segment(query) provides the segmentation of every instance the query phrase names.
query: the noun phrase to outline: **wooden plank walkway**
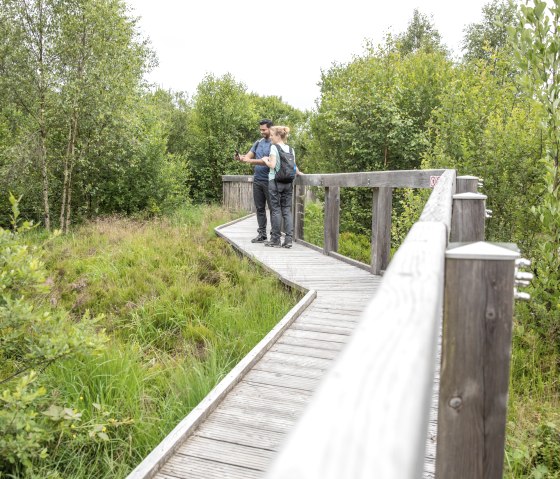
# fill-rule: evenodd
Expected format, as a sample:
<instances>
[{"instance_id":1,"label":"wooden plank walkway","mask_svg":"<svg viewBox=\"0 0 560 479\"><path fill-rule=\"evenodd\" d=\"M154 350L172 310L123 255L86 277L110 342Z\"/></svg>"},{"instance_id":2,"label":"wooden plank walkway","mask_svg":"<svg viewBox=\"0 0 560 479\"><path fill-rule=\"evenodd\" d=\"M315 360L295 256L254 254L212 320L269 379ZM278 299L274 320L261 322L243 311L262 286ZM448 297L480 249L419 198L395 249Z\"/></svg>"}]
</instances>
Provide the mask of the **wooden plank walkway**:
<instances>
[{"instance_id":1,"label":"wooden plank walkway","mask_svg":"<svg viewBox=\"0 0 560 479\"><path fill-rule=\"evenodd\" d=\"M178 445L154 475L134 471L128 478L153 477L164 479L258 478L263 477L286 436L291 431L321 379L329 369L361 318L361 314L372 297L381 281L381 277L296 243L292 249L268 248L261 244L251 244L250 239L256 235L256 217L252 216L220 228L216 231L237 249L277 275L288 284L308 290L316 290L316 297L231 390L186 439L174 440ZM424 478L433 477L433 457L436 445L428 446ZM432 416L430 436L435 437L435 422Z\"/></svg>"}]
</instances>

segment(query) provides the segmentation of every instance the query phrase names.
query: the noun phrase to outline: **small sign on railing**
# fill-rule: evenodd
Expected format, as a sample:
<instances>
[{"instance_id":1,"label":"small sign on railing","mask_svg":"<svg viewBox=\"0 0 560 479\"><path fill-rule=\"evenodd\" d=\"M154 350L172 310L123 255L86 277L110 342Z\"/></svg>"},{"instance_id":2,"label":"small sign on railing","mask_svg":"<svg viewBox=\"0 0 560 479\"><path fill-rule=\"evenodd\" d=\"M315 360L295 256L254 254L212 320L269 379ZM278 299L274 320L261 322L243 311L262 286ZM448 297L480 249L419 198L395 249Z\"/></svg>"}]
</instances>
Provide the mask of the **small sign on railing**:
<instances>
[{"instance_id":1,"label":"small sign on railing","mask_svg":"<svg viewBox=\"0 0 560 479\"><path fill-rule=\"evenodd\" d=\"M430 176L430 188L434 188L438 181L440 177L441 176Z\"/></svg>"}]
</instances>

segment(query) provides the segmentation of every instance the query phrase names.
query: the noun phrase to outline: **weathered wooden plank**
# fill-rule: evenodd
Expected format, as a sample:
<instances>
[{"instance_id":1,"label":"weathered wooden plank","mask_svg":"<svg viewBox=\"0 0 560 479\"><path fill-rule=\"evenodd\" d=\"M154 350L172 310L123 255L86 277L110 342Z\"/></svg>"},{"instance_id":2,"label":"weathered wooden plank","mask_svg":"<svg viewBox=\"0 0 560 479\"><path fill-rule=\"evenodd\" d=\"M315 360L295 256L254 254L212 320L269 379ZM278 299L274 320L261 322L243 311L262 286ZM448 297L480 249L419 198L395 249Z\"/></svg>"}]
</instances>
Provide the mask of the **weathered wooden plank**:
<instances>
[{"instance_id":1,"label":"weathered wooden plank","mask_svg":"<svg viewBox=\"0 0 560 479\"><path fill-rule=\"evenodd\" d=\"M320 341L324 342L345 343L349 340L347 335L327 333L291 329L286 331L283 337L288 338L307 339Z\"/></svg>"},{"instance_id":2,"label":"weathered wooden plank","mask_svg":"<svg viewBox=\"0 0 560 479\"><path fill-rule=\"evenodd\" d=\"M178 479L178 476L176 475L172 475L160 473L158 473L157 475L156 473L155 479Z\"/></svg>"},{"instance_id":3,"label":"weathered wooden plank","mask_svg":"<svg viewBox=\"0 0 560 479\"><path fill-rule=\"evenodd\" d=\"M276 351L269 350L265 356L261 361L273 361L286 364L291 364L308 368L314 368L322 370L327 370L333 363L329 360L312 357L306 357L298 355L294 355Z\"/></svg>"},{"instance_id":4,"label":"weathered wooden plank","mask_svg":"<svg viewBox=\"0 0 560 479\"><path fill-rule=\"evenodd\" d=\"M358 322L359 317L353 315L349 316L341 314L339 315L332 315L328 316L315 314L316 315L309 315L304 318L301 318L301 321L297 324L309 324L329 326L340 327L353 330Z\"/></svg>"},{"instance_id":5,"label":"weathered wooden plank","mask_svg":"<svg viewBox=\"0 0 560 479\"><path fill-rule=\"evenodd\" d=\"M339 187L380 187L403 188L430 188L431 177L443 175L444 170L402 170L400 171L385 171L369 172L347 173L323 174L308 174L301 176L296 180L298 184L310 186Z\"/></svg>"},{"instance_id":6,"label":"weathered wooden plank","mask_svg":"<svg viewBox=\"0 0 560 479\"><path fill-rule=\"evenodd\" d=\"M240 445L197 436L192 436L178 449L177 453L185 456L188 462L190 456L236 466L263 471L265 470L273 455L272 451L265 449Z\"/></svg>"},{"instance_id":7,"label":"weathered wooden plank","mask_svg":"<svg viewBox=\"0 0 560 479\"><path fill-rule=\"evenodd\" d=\"M323 252L323 248L319 246L315 245L311 243L307 242L301 238L298 238L297 241L298 244L300 244L305 247L318 252Z\"/></svg>"},{"instance_id":8,"label":"weathered wooden plank","mask_svg":"<svg viewBox=\"0 0 560 479\"><path fill-rule=\"evenodd\" d=\"M226 182L245 183L252 183L253 181L253 175L222 175L222 182Z\"/></svg>"},{"instance_id":9,"label":"weathered wooden plank","mask_svg":"<svg viewBox=\"0 0 560 479\"><path fill-rule=\"evenodd\" d=\"M324 333L342 335L349 336L353 331L354 327L345 327L338 325L335 326L331 325L319 324L305 321L292 325L292 330L300 330L304 331Z\"/></svg>"},{"instance_id":10,"label":"weathered wooden plank","mask_svg":"<svg viewBox=\"0 0 560 479\"><path fill-rule=\"evenodd\" d=\"M250 425L264 431L270 431L282 433L286 433L293 425L294 419L287 416L279 416L260 411L255 411L249 416L243 411L239 409L220 407L214 411L212 415L214 419L219 420L228 427L235 427L239 424L243 424Z\"/></svg>"},{"instance_id":11,"label":"weathered wooden plank","mask_svg":"<svg viewBox=\"0 0 560 479\"><path fill-rule=\"evenodd\" d=\"M316 358L333 359L339 355L338 350L334 350L320 349L299 345L288 344L279 342L271 348L271 351L275 351L280 352L294 356L298 356Z\"/></svg>"},{"instance_id":12,"label":"weathered wooden plank","mask_svg":"<svg viewBox=\"0 0 560 479\"><path fill-rule=\"evenodd\" d=\"M392 202L392 188L385 187L374 188L373 193L372 237L371 250L371 273L378 275L387 268L389 261L391 242L391 224Z\"/></svg>"},{"instance_id":13,"label":"weathered wooden plank","mask_svg":"<svg viewBox=\"0 0 560 479\"><path fill-rule=\"evenodd\" d=\"M354 322L358 322L360 318L363 311L353 310L348 309L346 310L335 308L333 305L333 308L324 309L320 308L315 308L311 310L308 309L301 317L310 320L315 319L319 320L332 321L336 322L341 320L346 321Z\"/></svg>"},{"instance_id":14,"label":"weathered wooden plank","mask_svg":"<svg viewBox=\"0 0 560 479\"><path fill-rule=\"evenodd\" d=\"M318 349L323 349L331 351L340 351L343 347L345 343L318 340L298 337L289 337L285 335L279 339L276 344L284 344L292 346L301 346L309 348Z\"/></svg>"},{"instance_id":15,"label":"weathered wooden plank","mask_svg":"<svg viewBox=\"0 0 560 479\"><path fill-rule=\"evenodd\" d=\"M297 477L301 479L319 478L324 479L347 477L358 478L382 477L388 479L420 477L423 464L437 340L443 293L444 259L447 229L440 223L416 223L389 266L379 291L369 305L351 340L322 382L282 451L276 458L267 478L272 479Z\"/></svg>"},{"instance_id":16,"label":"weathered wooden plank","mask_svg":"<svg viewBox=\"0 0 560 479\"><path fill-rule=\"evenodd\" d=\"M295 419L299 416L301 412L307 403L309 395L302 401L293 401L294 394L287 394L285 389L279 389L279 393L283 393L276 397L266 397L260 396L256 397L251 395L239 394L235 394L231 393L224 401L224 407L228 407L244 411L249 417L253 411L266 412L273 416L287 417Z\"/></svg>"},{"instance_id":17,"label":"weathered wooden plank","mask_svg":"<svg viewBox=\"0 0 560 479\"><path fill-rule=\"evenodd\" d=\"M231 479L258 478L262 476L261 471L221 463L216 461L210 461L203 459L192 457L187 461L181 461L182 457L174 457L162 469L162 474L180 479L222 479L227 477Z\"/></svg>"},{"instance_id":18,"label":"weathered wooden plank","mask_svg":"<svg viewBox=\"0 0 560 479\"><path fill-rule=\"evenodd\" d=\"M369 272L371 272L371 265L367 264L361 262L348 257L344 256L333 251L329 251L328 255L340 261L342 261L351 265Z\"/></svg>"},{"instance_id":19,"label":"weathered wooden plank","mask_svg":"<svg viewBox=\"0 0 560 479\"><path fill-rule=\"evenodd\" d=\"M278 373L303 378L320 379L324 374L324 370L315 368L311 368L296 364L284 363L263 359L253 367L255 371L263 371L271 373Z\"/></svg>"},{"instance_id":20,"label":"weathered wooden plank","mask_svg":"<svg viewBox=\"0 0 560 479\"><path fill-rule=\"evenodd\" d=\"M252 447L259 447L270 450L277 451L280 445L285 440L285 434L277 431L264 430L250 424L226 422L218 418L214 418L211 416L205 422L195 433L195 435Z\"/></svg>"},{"instance_id":21,"label":"weathered wooden plank","mask_svg":"<svg viewBox=\"0 0 560 479\"><path fill-rule=\"evenodd\" d=\"M308 401L310 394L308 391L301 391L289 389L263 384L258 384L242 380L237 387L233 390L231 394L248 395L252 395L252 397L258 398L287 400L291 403L305 403Z\"/></svg>"},{"instance_id":22,"label":"weathered wooden plank","mask_svg":"<svg viewBox=\"0 0 560 479\"><path fill-rule=\"evenodd\" d=\"M306 310L311 314L311 313L315 314L315 312L323 311L328 314L330 313L335 314L340 314L338 313L349 315L361 316L364 308L354 307L344 307L337 304L332 304L325 302L319 296L313 304L313 309Z\"/></svg>"},{"instance_id":23,"label":"weathered wooden plank","mask_svg":"<svg viewBox=\"0 0 560 479\"><path fill-rule=\"evenodd\" d=\"M296 389L306 391L314 391L318 383L318 379L308 378L303 378L286 374L276 373L271 373L254 369L247 375L246 382L253 382L257 383L283 387L292 389Z\"/></svg>"}]
</instances>

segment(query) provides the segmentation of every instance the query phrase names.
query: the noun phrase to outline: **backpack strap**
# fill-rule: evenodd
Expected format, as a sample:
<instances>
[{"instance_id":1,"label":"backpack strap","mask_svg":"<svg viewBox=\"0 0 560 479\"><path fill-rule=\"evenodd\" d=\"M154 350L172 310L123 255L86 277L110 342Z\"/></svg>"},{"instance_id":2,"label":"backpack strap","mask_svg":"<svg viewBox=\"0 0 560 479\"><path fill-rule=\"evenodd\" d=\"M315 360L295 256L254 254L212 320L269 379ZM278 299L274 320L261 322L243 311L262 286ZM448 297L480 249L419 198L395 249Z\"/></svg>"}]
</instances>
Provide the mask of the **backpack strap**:
<instances>
[{"instance_id":1,"label":"backpack strap","mask_svg":"<svg viewBox=\"0 0 560 479\"><path fill-rule=\"evenodd\" d=\"M280 154L281 147L278 145L274 144L271 145L271 149L273 145L276 149L277 153L277 158L275 168L274 167L275 172L278 172L280 170L281 160L281 152Z\"/></svg>"},{"instance_id":2,"label":"backpack strap","mask_svg":"<svg viewBox=\"0 0 560 479\"><path fill-rule=\"evenodd\" d=\"M253 144L253 147L255 151L255 158L256 156L256 152L258 145L262 140L262 138L258 140Z\"/></svg>"}]
</instances>

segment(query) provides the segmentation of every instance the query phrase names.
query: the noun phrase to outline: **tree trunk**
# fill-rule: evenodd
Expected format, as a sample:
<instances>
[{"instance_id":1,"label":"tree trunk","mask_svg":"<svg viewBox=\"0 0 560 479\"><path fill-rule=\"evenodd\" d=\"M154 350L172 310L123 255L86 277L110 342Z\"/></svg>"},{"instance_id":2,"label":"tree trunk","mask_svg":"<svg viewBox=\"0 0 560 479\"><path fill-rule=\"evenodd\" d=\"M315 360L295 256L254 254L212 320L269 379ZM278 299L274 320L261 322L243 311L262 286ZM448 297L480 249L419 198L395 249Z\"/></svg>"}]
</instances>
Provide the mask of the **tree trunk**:
<instances>
[{"instance_id":1,"label":"tree trunk","mask_svg":"<svg viewBox=\"0 0 560 479\"><path fill-rule=\"evenodd\" d=\"M50 230L50 217L49 194L49 184L47 160L46 135L46 131L44 119L44 110L41 106L40 119L40 143L39 150L43 187L43 197L44 219L44 225L47 230Z\"/></svg>"},{"instance_id":2,"label":"tree trunk","mask_svg":"<svg viewBox=\"0 0 560 479\"><path fill-rule=\"evenodd\" d=\"M44 225L47 230L50 230L50 216L49 193L49 184L47 158L47 151L46 142L47 132L45 118L45 107L46 103L45 92L45 83L44 50L43 25L43 11L41 2L39 11L40 19L39 23L38 40L39 46L38 50L39 58L39 93L40 97L39 124L40 141L39 150L39 160L41 167L43 190Z\"/></svg>"},{"instance_id":3,"label":"tree trunk","mask_svg":"<svg viewBox=\"0 0 560 479\"><path fill-rule=\"evenodd\" d=\"M78 121L78 114L77 107L74 106L71 119L64 165L64 176L62 200L61 205L60 222L60 226L63 233L67 233L70 222L70 217L71 211L70 207L71 197L71 178L75 157L75 147L77 135Z\"/></svg>"}]
</instances>

